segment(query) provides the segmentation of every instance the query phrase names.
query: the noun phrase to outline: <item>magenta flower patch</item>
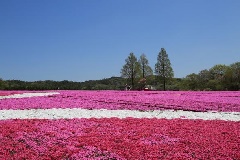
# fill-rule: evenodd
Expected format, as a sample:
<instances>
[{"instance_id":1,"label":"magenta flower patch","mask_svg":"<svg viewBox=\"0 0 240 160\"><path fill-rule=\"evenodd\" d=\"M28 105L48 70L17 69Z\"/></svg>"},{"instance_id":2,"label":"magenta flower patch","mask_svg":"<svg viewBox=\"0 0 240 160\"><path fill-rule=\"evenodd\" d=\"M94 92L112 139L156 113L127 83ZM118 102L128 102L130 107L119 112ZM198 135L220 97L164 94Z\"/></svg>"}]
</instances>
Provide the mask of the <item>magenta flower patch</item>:
<instances>
[{"instance_id":1,"label":"magenta flower patch","mask_svg":"<svg viewBox=\"0 0 240 160\"><path fill-rule=\"evenodd\" d=\"M49 120L6 120L0 121L0 143L5 145L0 145L0 159L180 159L209 159L213 158L220 159L240 159L239 145L240 143L240 122L224 121L185 120L179 119L168 120L164 119L142 119L128 118L124 119L112 118L93 119Z\"/></svg>"},{"instance_id":2,"label":"magenta flower patch","mask_svg":"<svg viewBox=\"0 0 240 160\"><path fill-rule=\"evenodd\" d=\"M21 94L26 92L24 91L1 91L0 89L0 96L7 96L17 94Z\"/></svg>"}]
</instances>

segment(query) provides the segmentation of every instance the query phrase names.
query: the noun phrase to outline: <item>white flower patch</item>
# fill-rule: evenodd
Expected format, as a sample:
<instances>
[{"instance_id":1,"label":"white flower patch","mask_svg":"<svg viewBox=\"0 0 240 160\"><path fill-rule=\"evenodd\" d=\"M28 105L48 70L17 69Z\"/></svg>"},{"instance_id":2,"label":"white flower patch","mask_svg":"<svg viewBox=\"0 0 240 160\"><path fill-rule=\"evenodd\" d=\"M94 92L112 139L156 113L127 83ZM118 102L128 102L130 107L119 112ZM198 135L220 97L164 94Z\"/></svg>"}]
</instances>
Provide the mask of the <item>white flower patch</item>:
<instances>
[{"instance_id":1,"label":"white flower patch","mask_svg":"<svg viewBox=\"0 0 240 160\"><path fill-rule=\"evenodd\" d=\"M23 98L34 97L43 96L47 96L57 94L61 94L57 92L47 92L45 93L28 93L16 94L5 96L0 96L0 99L15 98Z\"/></svg>"},{"instance_id":2,"label":"white flower patch","mask_svg":"<svg viewBox=\"0 0 240 160\"><path fill-rule=\"evenodd\" d=\"M215 120L223 120L236 121L240 121L240 112L198 112L178 110L158 110L150 111L128 110L118 110L94 109L92 110L76 108L59 109L53 108L55 109L41 109L19 110L0 110L0 120L11 119L59 119L66 118L64 119L81 118L114 118L112 117L121 118L125 118L129 117L136 118L155 118L162 119L160 118L173 119L177 118L186 119L192 119Z\"/></svg>"}]
</instances>

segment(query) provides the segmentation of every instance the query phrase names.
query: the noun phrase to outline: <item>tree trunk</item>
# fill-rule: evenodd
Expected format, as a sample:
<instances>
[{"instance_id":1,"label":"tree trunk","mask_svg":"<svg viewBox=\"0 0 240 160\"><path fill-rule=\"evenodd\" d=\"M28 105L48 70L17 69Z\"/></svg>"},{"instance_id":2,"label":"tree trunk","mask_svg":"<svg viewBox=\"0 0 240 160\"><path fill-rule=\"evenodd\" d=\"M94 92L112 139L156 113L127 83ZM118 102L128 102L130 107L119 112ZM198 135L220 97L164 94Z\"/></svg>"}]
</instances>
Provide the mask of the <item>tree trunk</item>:
<instances>
[{"instance_id":1,"label":"tree trunk","mask_svg":"<svg viewBox=\"0 0 240 160\"><path fill-rule=\"evenodd\" d=\"M165 76L163 77L164 79L163 78L164 83L163 81L164 88L164 92L166 89L165 85L166 83Z\"/></svg>"},{"instance_id":2,"label":"tree trunk","mask_svg":"<svg viewBox=\"0 0 240 160\"><path fill-rule=\"evenodd\" d=\"M143 77L141 78L145 78L145 71L144 64L142 64L143 66L143 71L142 69L143 73Z\"/></svg>"},{"instance_id":3,"label":"tree trunk","mask_svg":"<svg viewBox=\"0 0 240 160\"><path fill-rule=\"evenodd\" d=\"M165 86L166 82L165 78L166 80L165 71L165 64L163 64L163 82L164 92L166 90Z\"/></svg>"},{"instance_id":4,"label":"tree trunk","mask_svg":"<svg viewBox=\"0 0 240 160\"><path fill-rule=\"evenodd\" d=\"M134 87L134 80L133 75L131 80L132 88Z\"/></svg>"}]
</instances>

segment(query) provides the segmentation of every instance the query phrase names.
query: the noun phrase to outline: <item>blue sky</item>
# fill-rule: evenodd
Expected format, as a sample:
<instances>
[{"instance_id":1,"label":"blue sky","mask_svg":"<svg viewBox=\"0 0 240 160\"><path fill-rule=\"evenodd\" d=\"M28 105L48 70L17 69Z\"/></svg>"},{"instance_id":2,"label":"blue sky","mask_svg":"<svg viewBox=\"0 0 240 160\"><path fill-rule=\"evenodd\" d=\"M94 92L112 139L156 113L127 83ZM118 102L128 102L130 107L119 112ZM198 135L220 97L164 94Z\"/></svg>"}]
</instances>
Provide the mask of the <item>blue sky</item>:
<instances>
[{"instance_id":1,"label":"blue sky","mask_svg":"<svg viewBox=\"0 0 240 160\"><path fill-rule=\"evenodd\" d=\"M191 73L197 73L201 70L208 69L217 64L224 64L228 65L240 60L240 0L234 0L123 0L13 0L0 0L0 78L5 80L10 79L15 79L28 81L43 80L63 80L80 81L101 79L113 76L120 76L120 71L131 51L138 57L143 53L147 56L151 67L154 69L158 54L161 48L165 48L171 61L175 76L181 78Z\"/></svg>"}]
</instances>

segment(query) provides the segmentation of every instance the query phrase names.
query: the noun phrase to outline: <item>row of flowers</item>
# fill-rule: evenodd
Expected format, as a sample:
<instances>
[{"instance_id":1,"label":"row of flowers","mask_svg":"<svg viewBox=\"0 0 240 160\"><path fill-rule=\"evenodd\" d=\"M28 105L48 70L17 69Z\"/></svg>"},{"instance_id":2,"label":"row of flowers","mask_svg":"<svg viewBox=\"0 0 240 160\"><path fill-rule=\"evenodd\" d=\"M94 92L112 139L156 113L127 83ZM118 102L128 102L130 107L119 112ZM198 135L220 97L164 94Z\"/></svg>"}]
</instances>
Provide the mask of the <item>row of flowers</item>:
<instances>
[{"instance_id":1,"label":"row of flowers","mask_svg":"<svg viewBox=\"0 0 240 160\"><path fill-rule=\"evenodd\" d=\"M47 91L30 91L26 90L28 91L24 90L15 90L17 91L13 90L9 90L11 91L5 90L0 90L0 96L8 96L17 94L30 93L36 93L43 92L43 93Z\"/></svg>"},{"instance_id":2,"label":"row of flowers","mask_svg":"<svg viewBox=\"0 0 240 160\"><path fill-rule=\"evenodd\" d=\"M240 91L232 92L169 92L171 91L165 92L153 91L149 92L133 91L66 91L56 91L60 93L60 94L43 97L36 97L17 99L2 99L0 102L0 109L35 109L39 108L43 109L52 108L74 108L97 109L110 109L114 110L118 109L139 110L145 110L178 109L182 110L199 111L213 111L240 112Z\"/></svg>"},{"instance_id":3,"label":"row of flowers","mask_svg":"<svg viewBox=\"0 0 240 160\"><path fill-rule=\"evenodd\" d=\"M21 94L26 92L23 91L1 91L0 89L0 96L7 96L17 94Z\"/></svg>"},{"instance_id":4,"label":"row of flowers","mask_svg":"<svg viewBox=\"0 0 240 160\"><path fill-rule=\"evenodd\" d=\"M4 120L0 121L0 144L5 144L0 146L0 159L66 159L70 160L77 159L240 159L240 122L224 121L209 121L197 120L175 119L170 120L164 119L142 119L128 118L124 119L110 118L97 119L93 118L89 119L85 119L35 120L21 120L17 119L11 120Z\"/></svg>"}]
</instances>

